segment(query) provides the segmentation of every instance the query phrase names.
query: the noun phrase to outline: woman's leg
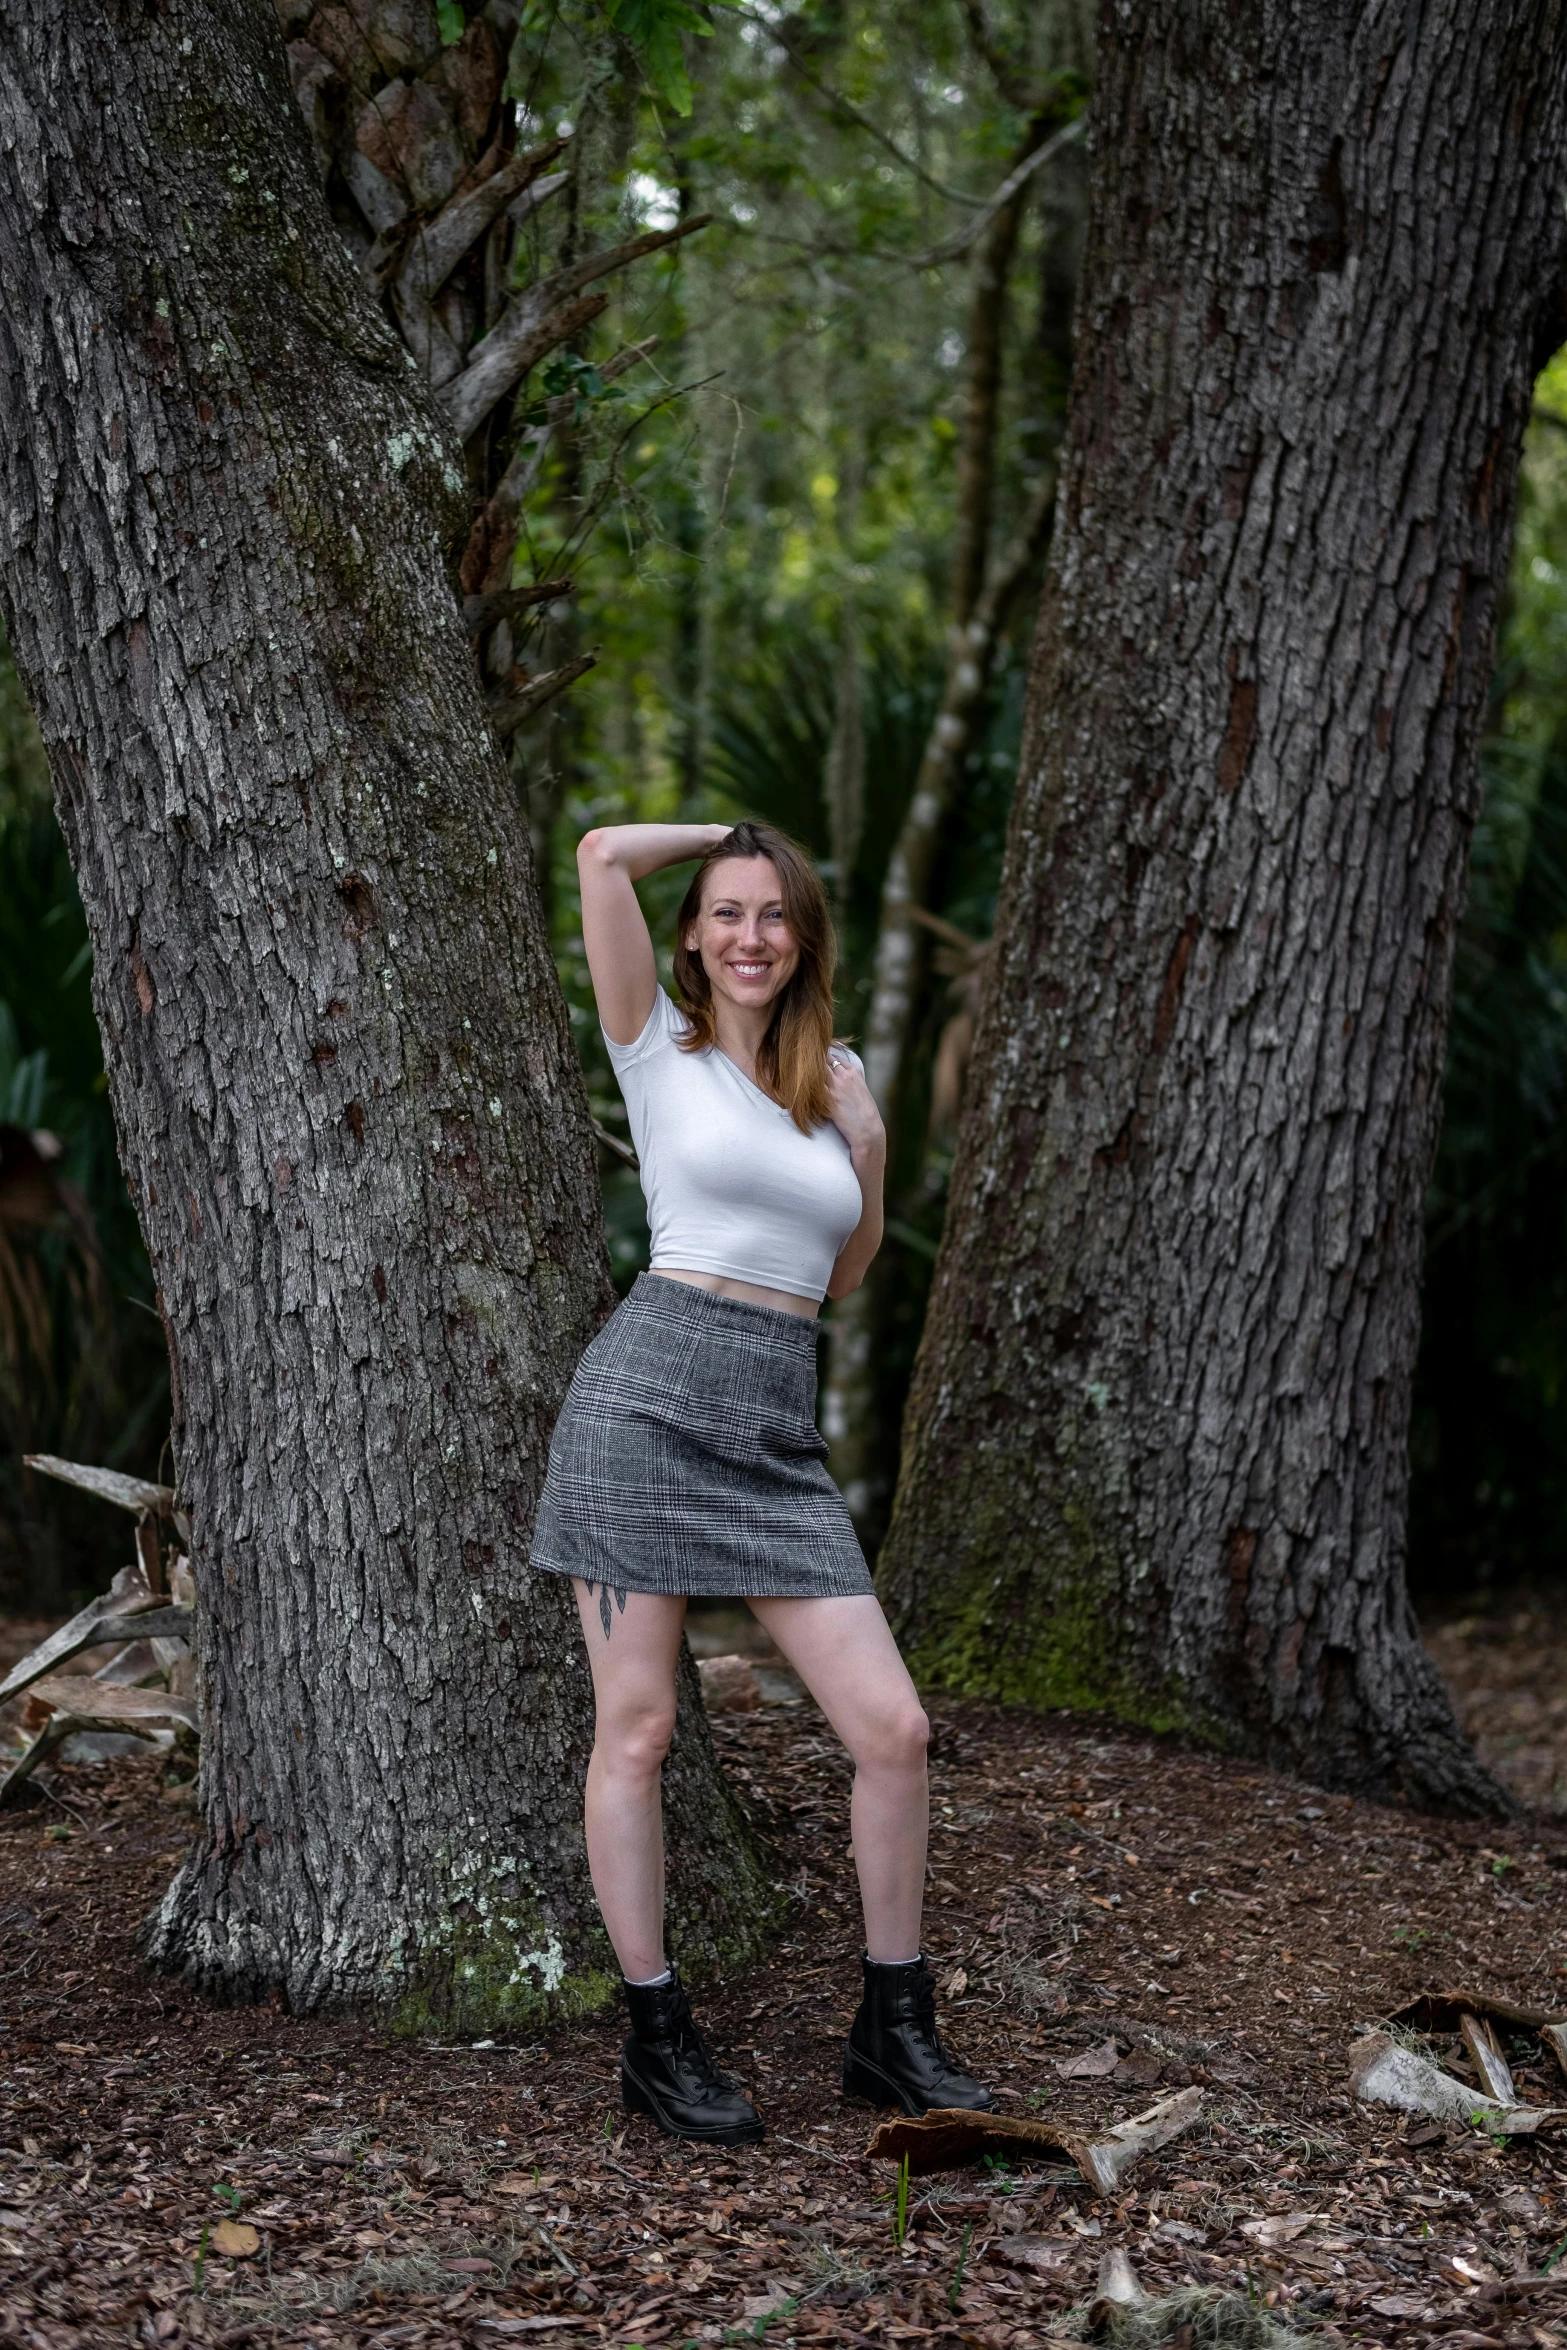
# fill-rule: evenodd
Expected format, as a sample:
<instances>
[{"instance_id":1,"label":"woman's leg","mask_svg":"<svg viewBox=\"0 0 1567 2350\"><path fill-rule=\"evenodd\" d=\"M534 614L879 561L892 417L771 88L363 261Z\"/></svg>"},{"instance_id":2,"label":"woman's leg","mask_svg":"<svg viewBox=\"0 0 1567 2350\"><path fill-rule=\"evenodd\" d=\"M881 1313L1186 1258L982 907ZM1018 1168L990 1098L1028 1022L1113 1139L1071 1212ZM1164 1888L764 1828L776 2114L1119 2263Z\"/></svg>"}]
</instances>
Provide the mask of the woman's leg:
<instances>
[{"instance_id":1,"label":"woman's leg","mask_svg":"<svg viewBox=\"0 0 1567 2350\"><path fill-rule=\"evenodd\" d=\"M750 1606L806 1684L856 1763L851 1818L866 1930L862 2001L849 2031L843 2074L844 2094L917 2115L938 2108L993 2109L989 2091L954 2063L936 2030L934 1978L919 1945L929 1808L926 1757L929 1724L877 1602L870 1596L848 1599L752 1599Z\"/></svg>"},{"instance_id":2,"label":"woman's leg","mask_svg":"<svg viewBox=\"0 0 1567 2350\"><path fill-rule=\"evenodd\" d=\"M747 1603L809 1690L855 1762L851 1828L864 1915L866 1948L873 1961L899 1964L919 1954L929 1809L926 1757L929 1722L875 1597L825 1599L755 1598Z\"/></svg>"},{"instance_id":3,"label":"woman's leg","mask_svg":"<svg viewBox=\"0 0 1567 2350\"><path fill-rule=\"evenodd\" d=\"M646 1982L663 1972L664 1867L661 1810L661 1768L675 1724L677 1662L686 1606L684 1597L619 1592L573 1579L596 1693L595 1741L587 1777L585 1823L590 1874L606 1928L624 1976L632 1983Z\"/></svg>"}]
</instances>

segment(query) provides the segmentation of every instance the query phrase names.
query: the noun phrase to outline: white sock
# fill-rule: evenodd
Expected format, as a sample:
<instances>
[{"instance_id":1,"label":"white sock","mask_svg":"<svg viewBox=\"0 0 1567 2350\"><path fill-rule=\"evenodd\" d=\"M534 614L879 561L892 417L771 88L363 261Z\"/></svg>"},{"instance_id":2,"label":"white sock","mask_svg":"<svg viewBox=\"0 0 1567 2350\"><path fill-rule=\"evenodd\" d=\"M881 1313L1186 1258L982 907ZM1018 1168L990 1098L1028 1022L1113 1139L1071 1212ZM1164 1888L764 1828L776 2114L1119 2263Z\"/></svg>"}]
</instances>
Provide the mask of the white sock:
<instances>
[{"instance_id":1,"label":"white sock","mask_svg":"<svg viewBox=\"0 0 1567 2350\"><path fill-rule=\"evenodd\" d=\"M662 1971L651 1978L634 1979L624 1978L629 1987L644 1988L658 1987L670 1981L673 1970L666 1964Z\"/></svg>"},{"instance_id":2,"label":"white sock","mask_svg":"<svg viewBox=\"0 0 1567 2350\"><path fill-rule=\"evenodd\" d=\"M868 1963L875 1966L906 1966L917 1963L922 1954L917 1951L908 1958L904 1959L890 1959L873 1957L867 1952Z\"/></svg>"}]
</instances>

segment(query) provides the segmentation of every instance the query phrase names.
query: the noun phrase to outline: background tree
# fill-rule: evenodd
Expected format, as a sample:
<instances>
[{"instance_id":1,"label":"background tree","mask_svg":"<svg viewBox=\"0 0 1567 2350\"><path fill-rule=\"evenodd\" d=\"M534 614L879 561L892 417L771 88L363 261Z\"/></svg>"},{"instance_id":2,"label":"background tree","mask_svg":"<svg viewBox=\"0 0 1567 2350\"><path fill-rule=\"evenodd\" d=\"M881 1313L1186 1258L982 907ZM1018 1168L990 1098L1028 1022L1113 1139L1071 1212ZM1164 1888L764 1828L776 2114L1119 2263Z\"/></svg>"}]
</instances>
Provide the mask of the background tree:
<instances>
[{"instance_id":1,"label":"background tree","mask_svg":"<svg viewBox=\"0 0 1567 2350\"><path fill-rule=\"evenodd\" d=\"M578 1350L608 1302L585 1103L538 910L526 839L445 570L470 536L472 497L450 429L326 221L272 21L240 0L194 1L151 18L67 6L4 11L0 93L0 588L17 663L38 710L93 943L95 995L120 1138L154 1268L173 1370L177 1475L194 1527L204 1724L201 1839L161 1907L154 1954L226 1995L370 2001L402 2017L473 2026L608 1989L577 1822L591 1704L569 1594L523 1569L549 1428ZM690 1691L671 1789L686 1869L675 1907L694 1958L744 1946L766 1904Z\"/></svg>"},{"instance_id":2,"label":"background tree","mask_svg":"<svg viewBox=\"0 0 1567 2350\"><path fill-rule=\"evenodd\" d=\"M1452 953L1475 803L1475 758L1530 381L1560 323L1567 25L1553 0L1408 12L1319 1L1308 9L1100 11L1093 188L1068 448L994 957L946 1240L910 1405L903 1481L881 1572L917 1667L928 1678L1043 1703L1103 1703L1136 1720L1192 1726L1323 1778L1473 1804L1492 1800L1416 1636L1403 1581L1407 1443L1424 1191L1434 1140Z\"/></svg>"}]
</instances>

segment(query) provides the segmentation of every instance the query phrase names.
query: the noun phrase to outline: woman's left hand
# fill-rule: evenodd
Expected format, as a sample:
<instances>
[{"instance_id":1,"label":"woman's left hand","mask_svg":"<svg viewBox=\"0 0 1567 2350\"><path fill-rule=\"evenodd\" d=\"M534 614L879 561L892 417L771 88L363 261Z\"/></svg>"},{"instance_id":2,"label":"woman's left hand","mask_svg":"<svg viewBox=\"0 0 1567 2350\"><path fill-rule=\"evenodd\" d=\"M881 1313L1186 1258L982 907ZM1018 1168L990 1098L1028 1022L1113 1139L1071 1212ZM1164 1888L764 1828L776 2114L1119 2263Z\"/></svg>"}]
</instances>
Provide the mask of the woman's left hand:
<instances>
[{"instance_id":1,"label":"woman's left hand","mask_svg":"<svg viewBox=\"0 0 1567 2350\"><path fill-rule=\"evenodd\" d=\"M842 1047L829 1047L828 1068L831 1097L830 1119L843 1136L856 1160L863 1154L885 1154L886 1139L883 1122L861 1068Z\"/></svg>"}]
</instances>

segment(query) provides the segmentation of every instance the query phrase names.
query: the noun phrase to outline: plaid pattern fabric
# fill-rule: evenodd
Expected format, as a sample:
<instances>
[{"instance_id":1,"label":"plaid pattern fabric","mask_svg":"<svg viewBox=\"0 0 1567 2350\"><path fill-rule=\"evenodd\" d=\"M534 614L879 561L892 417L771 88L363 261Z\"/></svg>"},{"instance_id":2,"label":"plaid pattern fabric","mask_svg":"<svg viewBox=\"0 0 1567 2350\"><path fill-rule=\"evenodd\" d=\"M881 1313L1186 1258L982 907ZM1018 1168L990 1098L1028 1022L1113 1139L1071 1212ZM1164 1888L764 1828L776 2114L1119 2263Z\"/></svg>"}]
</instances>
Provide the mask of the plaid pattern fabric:
<instances>
[{"instance_id":1,"label":"plaid pattern fabric","mask_svg":"<svg viewBox=\"0 0 1567 2350\"><path fill-rule=\"evenodd\" d=\"M532 1547L532 1566L614 1589L705 1597L868 1595L874 1587L844 1503L825 1466L828 1449L815 1424L817 1323L812 1319L733 1300L654 1275L644 1275L584 1351L554 1432Z\"/></svg>"}]
</instances>

